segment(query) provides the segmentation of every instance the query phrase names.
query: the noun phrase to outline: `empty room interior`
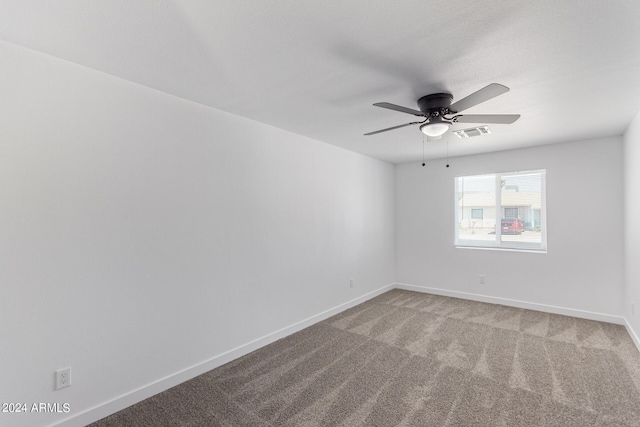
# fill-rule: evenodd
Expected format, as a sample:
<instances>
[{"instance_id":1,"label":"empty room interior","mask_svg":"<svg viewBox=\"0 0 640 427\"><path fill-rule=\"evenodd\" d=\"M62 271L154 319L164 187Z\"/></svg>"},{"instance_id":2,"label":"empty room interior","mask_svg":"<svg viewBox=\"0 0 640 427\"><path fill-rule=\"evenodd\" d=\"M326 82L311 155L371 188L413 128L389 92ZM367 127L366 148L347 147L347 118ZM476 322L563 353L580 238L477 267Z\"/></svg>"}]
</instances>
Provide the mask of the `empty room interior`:
<instances>
[{"instance_id":1,"label":"empty room interior","mask_svg":"<svg viewBox=\"0 0 640 427\"><path fill-rule=\"evenodd\" d=\"M3 0L0 7L0 426L222 425L438 425L640 425L640 1L445 1L347 2L144 0L133 2L33 1Z\"/></svg>"}]
</instances>

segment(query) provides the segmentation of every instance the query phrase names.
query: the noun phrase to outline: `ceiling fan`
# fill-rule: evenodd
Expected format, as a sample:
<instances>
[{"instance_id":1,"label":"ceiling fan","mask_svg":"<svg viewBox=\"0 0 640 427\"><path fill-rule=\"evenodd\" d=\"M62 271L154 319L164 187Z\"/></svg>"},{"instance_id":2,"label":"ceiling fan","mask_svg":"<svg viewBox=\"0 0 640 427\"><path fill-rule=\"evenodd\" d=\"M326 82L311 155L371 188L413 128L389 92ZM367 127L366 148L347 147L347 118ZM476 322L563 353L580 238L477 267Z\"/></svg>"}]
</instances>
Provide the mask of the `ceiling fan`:
<instances>
[{"instance_id":1,"label":"ceiling fan","mask_svg":"<svg viewBox=\"0 0 640 427\"><path fill-rule=\"evenodd\" d=\"M453 96L448 93L437 93L424 96L417 101L419 110L409 108L385 102L372 104L375 106L409 114L424 118L424 120L404 124L387 128L364 134L366 136L372 135L412 125L420 125L420 130L432 140L438 139L449 130L453 123L477 123L510 124L521 118L519 114L508 114L502 115L488 114L481 114L463 115L458 113L509 91L508 87L497 83L493 83L452 104Z\"/></svg>"}]
</instances>

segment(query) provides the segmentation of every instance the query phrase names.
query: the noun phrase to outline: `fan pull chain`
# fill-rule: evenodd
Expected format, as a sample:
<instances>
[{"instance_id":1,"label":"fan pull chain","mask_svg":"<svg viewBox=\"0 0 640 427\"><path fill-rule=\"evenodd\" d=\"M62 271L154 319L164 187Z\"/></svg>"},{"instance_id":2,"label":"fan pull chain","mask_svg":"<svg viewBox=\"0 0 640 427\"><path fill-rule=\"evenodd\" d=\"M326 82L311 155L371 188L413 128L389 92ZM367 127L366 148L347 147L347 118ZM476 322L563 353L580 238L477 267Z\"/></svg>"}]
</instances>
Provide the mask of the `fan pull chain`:
<instances>
[{"instance_id":1,"label":"fan pull chain","mask_svg":"<svg viewBox=\"0 0 640 427\"><path fill-rule=\"evenodd\" d=\"M422 165L424 168L425 164L425 138L423 134L422 141L423 148L422 159Z\"/></svg>"},{"instance_id":2,"label":"fan pull chain","mask_svg":"<svg viewBox=\"0 0 640 427\"><path fill-rule=\"evenodd\" d=\"M449 141L448 132L446 136L447 155L447 160L446 167L449 168Z\"/></svg>"}]
</instances>

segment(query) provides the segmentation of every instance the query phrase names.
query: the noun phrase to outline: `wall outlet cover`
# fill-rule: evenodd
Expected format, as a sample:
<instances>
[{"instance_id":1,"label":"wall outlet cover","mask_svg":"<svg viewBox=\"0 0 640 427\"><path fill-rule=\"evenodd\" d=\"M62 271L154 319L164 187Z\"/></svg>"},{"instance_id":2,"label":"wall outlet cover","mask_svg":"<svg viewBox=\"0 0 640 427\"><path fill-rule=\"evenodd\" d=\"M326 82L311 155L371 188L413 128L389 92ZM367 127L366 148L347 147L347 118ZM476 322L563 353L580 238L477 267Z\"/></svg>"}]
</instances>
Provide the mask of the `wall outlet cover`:
<instances>
[{"instance_id":1,"label":"wall outlet cover","mask_svg":"<svg viewBox=\"0 0 640 427\"><path fill-rule=\"evenodd\" d=\"M58 370L55 375L56 379L55 389L57 390L71 386L71 367L62 369Z\"/></svg>"}]
</instances>

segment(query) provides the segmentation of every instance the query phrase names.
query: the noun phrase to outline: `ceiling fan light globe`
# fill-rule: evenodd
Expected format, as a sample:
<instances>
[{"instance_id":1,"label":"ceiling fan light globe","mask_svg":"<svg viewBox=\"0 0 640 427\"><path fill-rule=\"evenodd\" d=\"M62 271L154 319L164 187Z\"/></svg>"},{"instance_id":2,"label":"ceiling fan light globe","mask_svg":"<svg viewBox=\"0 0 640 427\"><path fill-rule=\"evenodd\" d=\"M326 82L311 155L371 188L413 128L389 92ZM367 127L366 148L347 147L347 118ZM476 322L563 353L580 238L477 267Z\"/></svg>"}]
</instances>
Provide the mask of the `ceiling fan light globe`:
<instances>
[{"instance_id":1,"label":"ceiling fan light globe","mask_svg":"<svg viewBox=\"0 0 640 427\"><path fill-rule=\"evenodd\" d=\"M426 123L420 126L420 130L426 135L430 137L439 137L446 133L450 129L451 124L443 121L443 122L430 123Z\"/></svg>"}]
</instances>

